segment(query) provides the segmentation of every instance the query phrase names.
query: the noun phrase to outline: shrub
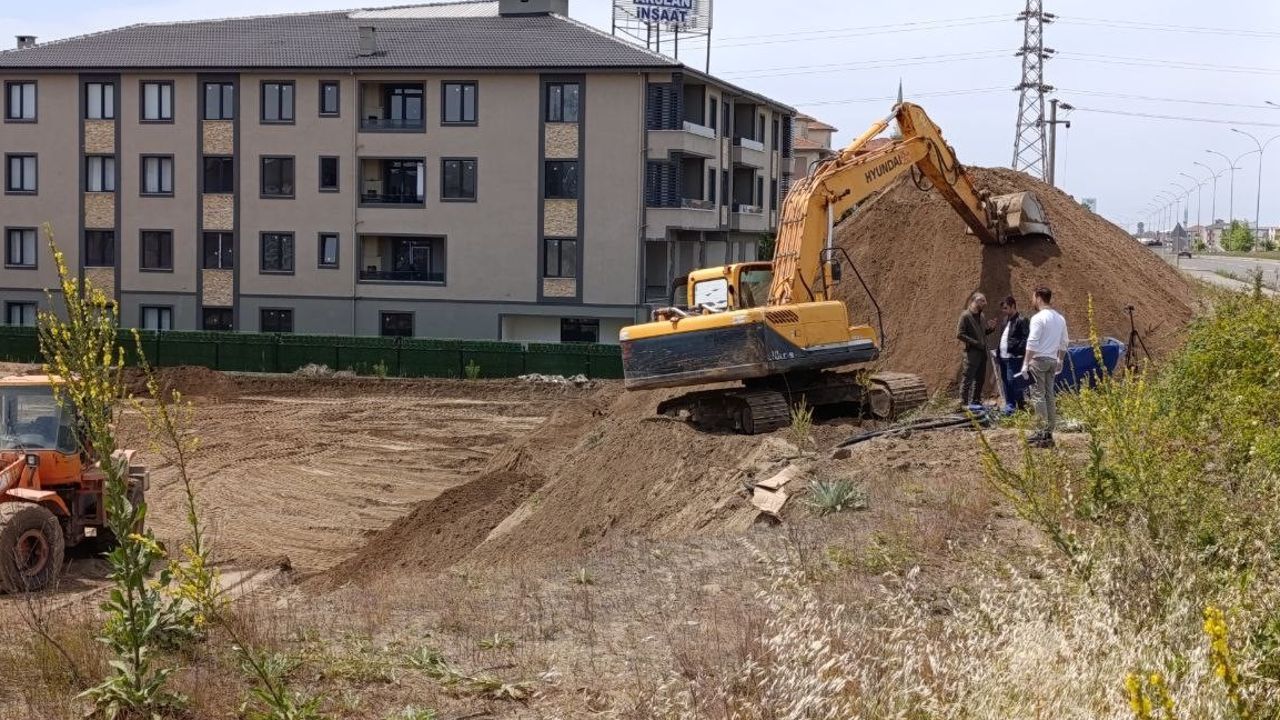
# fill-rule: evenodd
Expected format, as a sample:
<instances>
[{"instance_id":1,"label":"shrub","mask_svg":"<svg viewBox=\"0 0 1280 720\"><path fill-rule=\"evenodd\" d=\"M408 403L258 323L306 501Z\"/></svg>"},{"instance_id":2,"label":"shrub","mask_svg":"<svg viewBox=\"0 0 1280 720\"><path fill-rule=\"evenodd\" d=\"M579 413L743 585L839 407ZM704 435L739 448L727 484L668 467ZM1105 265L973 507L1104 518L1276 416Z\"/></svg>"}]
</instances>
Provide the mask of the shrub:
<instances>
[{"instance_id":1,"label":"shrub","mask_svg":"<svg viewBox=\"0 0 1280 720\"><path fill-rule=\"evenodd\" d=\"M866 493L852 482L842 479L820 480L812 484L809 488L810 497L807 503L820 515L826 515L849 509L865 509L867 505Z\"/></svg>"},{"instance_id":2,"label":"shrub","mask_svg":"<svg viewBox=\"0 0 1280 720\"><path fill-rule=\"evenodd\" d=\"M479 378L481 373L481 366L477 364L474 360L469 360L464 369L465 375L468 380L475 380Z\"/></svg>"},{"instance_id":3,"label":"shrub","mask_svg":"<svg viewBox=\"0 0 1280 720\"><path fill-rule=\"evenodd\" d=\"M792 441L798 449L803 450L812 444L813 410L803 398L791 408L790 414L791 422L788 431Z\"/></svg>"}]
</instances>

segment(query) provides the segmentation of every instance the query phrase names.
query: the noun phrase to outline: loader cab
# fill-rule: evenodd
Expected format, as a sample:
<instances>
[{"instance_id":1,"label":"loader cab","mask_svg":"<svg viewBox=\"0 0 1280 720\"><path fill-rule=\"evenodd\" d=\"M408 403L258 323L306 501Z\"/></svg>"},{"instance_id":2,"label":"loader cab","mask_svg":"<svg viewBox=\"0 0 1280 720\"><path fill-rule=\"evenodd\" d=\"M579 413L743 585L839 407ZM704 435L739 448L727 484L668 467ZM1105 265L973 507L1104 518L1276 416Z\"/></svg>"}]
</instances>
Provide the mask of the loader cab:
<instances>
[{"instance_id":1,"label":"loader cab","mask_svg":"<svg viewBox=\"0 0 1280 720\"><path fill-rule=\"evenodd\" d=\"M56 381L46 376L20 376L0 379L0 466L20 457L36 459L25 462L39 466L42 485L72 484L78 482L82 468L76 425L76 411L56 397Z\"/></svg>"},{"instance_id":2,"label":"loader cab","mask_svg":"<svg viewBox=\"0 0 1280 720\"><path fill-rule=\"evenodd\" d=\"M772 262L752 262L702 269L691 272L687 277L685 289L687 308L693 312L714 313L745 309L767 305L772 277Z\"/></svg>"}]
</instances>

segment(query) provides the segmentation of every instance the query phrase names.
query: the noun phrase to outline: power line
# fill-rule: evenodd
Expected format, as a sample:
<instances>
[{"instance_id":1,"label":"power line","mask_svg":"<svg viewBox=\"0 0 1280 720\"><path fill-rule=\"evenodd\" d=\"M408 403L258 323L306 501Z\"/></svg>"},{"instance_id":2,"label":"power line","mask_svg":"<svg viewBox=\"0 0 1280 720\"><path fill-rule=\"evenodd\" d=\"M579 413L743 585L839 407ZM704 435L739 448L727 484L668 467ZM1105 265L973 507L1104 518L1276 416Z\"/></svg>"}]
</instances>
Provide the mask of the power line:
<instances>
[{"instance_id":1,"label":"power line","mask_svg":"<svg viewBox=\"0 0 1280 720\"><path fill-rule=\"evenodd\" d=\"M1008 15L1004 14L989 15L921 21L911 21L881 25L861 26L853 26L841 28L831 28L751 35L725 36L720 40L743 40L752 39L790 37L801 35L810 35L852 32L858 32L902 28L935 29L927 26L940 25L944 26L975 21L991 21L996 22L1008 19Z\"/></svg>"},{"instance_id":2,"label":"power line","mask_svg":"<svg viewBox=\"0 0 1280 720\"><path fill-rule=\"evenodd\" d=\"M1119 110L1076 106L1076 110L1082 112L1090 112L1153 119L1157 119L1231 125L1266 127L1280 127L1280 123L1257 122L1253 121L1195 117L1136 112Z\"/></svg>"},{"instance_id":3,"label":"power line","mask_svg":"<svg viewBox=\"0 0 1280 720\"><path fill-rule=\"evenodd\" d=\"M1054 57L1076 62L1090 62L1103 64L1136 66L1141 67L1154 67L1179 70L1188 70L1252 74L1280 75L1280 69L1246 66L1222 65L1184 61L1084 53L1064 51L1056 54Z\"/></svg>"},{"instance_id":4,"label":"power line","mask_svg":"<svg viewBox=\"0 0 1280 720\"><path fill-rule=\"evenodd\" d=\"M1268 38L1280 38L1280 32L1258 30L1169 25L1132 21L1065 16L1059 15L1058 22L1065 24L1116 29L1203 34L1229 35L1235 37Z\"/></svg>"},{"instance_id":5,"label":"power line","mask_svg":"<svg viewBox=\"0 0 1280 720\"><path fill-rule=\"evenodd\" d=\"M907 100L928 97L941 97L980 94L997 92L1008 93L1009 87L999 87L981 88L925 92L912 92ZM896 101L897 95L887 95L889 96L827 100L815 100L795 103L795 105L805 107L815 107L819 106L873 102Z\"/></svg>"},{"instance_id":6,"label":"power line","mask_svg":"<svg viewBox=\"0 0 1280 720\"><path fill-rule=\"evenodd\" d=\"M1201 100L1140 95L1125 93L1057 88L1057 92L1074 95L1086 95L1122 99L1127 99L1158 102L1166 102L1201 105L1271 110L1271 106L1259 104L1236 103L1220 101Z\"/></svg>"},{"instance_id":7,"label":"power line","mask_svg":"<svg viewBox=\"0 0 1280 720\"><path fill-rule=\"evenodd\" d=\"M924 27L902 27L886 29L874 29L825 35L803 38L780 38L776 35L758 36L766 39L733 42L724 42L718 39L713 41L715 48L746 47L846 39L871 35L893 34L967 27L1005 22L1008 18L1002 15L1000 19L960 22ZM705 48L706 40L690 40L687 45L692 48ZM824 31L812 31L818 33Z\"/></svg>"},{"instance_id":8,"label":"power line","mask_svg":"<svg viewBox=\"0 0 1280 720\"><path fill-rule=\"evenodd\" d=\"M887 67L896 67L1003 58L1008 56L1010 50L990 50L942 55L921 56L862 61L853 63L800 66L784 66L767 69L748 70L722 73L726 78L764 78L837 72L850 70L877 69Z\"/></svg>"}]
</instances>

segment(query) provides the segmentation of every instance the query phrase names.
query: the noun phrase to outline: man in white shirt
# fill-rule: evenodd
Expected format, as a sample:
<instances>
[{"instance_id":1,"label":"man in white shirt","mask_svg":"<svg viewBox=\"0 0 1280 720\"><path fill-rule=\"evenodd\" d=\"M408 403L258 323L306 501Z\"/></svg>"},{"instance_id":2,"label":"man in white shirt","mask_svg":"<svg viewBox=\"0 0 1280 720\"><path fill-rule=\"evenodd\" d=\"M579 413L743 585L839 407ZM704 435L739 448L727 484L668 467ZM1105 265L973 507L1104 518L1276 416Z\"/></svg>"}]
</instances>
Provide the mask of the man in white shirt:
<instances>
[{"instance_id":1,"label":"man in white shirt","mask_svg":"<svg viewBox=\"0 0 1280 720\"><path fill-rule=\"evenodd\" d=\"M1033 304L1037 311L1031 318L1021 376L1030 377L1031 383L1028 392L1040 425L1039 429L1027 439L1035 447L1052 447L1054 443L1052 434L1056 425L1056 403L1054 383L1055 376L1062 366L1062 359L1068 347L1068 332L1065 318L1051 307L1052 291L1044 286L1035 288L1033 295Z\"/></svg>"}]
</instances>

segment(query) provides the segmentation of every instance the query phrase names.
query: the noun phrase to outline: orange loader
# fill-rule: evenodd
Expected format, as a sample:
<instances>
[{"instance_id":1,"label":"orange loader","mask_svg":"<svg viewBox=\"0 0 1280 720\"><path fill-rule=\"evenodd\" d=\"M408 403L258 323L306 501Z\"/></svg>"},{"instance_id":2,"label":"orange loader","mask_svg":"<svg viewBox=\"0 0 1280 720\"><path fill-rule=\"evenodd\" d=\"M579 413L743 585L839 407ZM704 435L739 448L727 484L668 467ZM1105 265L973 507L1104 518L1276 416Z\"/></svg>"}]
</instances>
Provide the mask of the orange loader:
<instances>
[{"instance_id":1,"label":"orange loader","mask_svg":"<svg viewBox=\"0 0 1280 720\"><path fill-rule=\"evenodd\" d=\"M0 590L11 593L37 591L54 584L61 570L66 549L91 541L104 550L112 546L115 540L106 522L104 491L106 478L101 459L81 436L78 411L55 397L60 378L44 375L0 377ZM119 450L109 460L127 465L129 500L140 502L150 483L147 468L132 464L134 450Z\"/></svg>"}]
</instances>

